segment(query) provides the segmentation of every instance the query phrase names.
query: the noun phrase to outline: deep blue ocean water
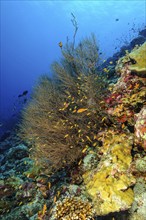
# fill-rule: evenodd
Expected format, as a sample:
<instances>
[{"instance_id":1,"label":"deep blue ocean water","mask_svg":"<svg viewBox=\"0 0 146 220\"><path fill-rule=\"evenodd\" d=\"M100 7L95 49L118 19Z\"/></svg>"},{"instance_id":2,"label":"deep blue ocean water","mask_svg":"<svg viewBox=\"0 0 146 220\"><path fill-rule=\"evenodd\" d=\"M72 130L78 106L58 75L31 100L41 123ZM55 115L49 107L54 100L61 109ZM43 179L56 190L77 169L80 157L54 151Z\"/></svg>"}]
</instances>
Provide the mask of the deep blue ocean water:
<instances>
[{"instance_id":1,"label":"deep blue ocean water","mask_svg":"<svg viewBox=\"0 0 146 220\"><path fill-rule=\"evenodd\" d=\"M99 47L103 60L114 54L123 45L128 44L132 39L138 35L138 31L142 29L145 25L146 15L146 0L137 0L115 1L111 0L79 1L74 0L70 1L64 0L37 1L29 0L31 1L20 0L16 1L10 0L0 0L1 12L1 40L1 58L0 81L0 136L5 129L10 129L17 122L20 110L24 107L28 100L34 85L40 75L46 73L51 76L51 71L50 66L53 61L61 59L61 51L58 45L60 41L65 45L67 37L72 41L74 32L74 28L71 21L72 18L71 13L73 13L76 18L79 28L76 37L76 44L83 38L90 35L91 32L95 33ZM25 91L28 91L27 95L21 96Z\"/></svg>"}]
</instances>

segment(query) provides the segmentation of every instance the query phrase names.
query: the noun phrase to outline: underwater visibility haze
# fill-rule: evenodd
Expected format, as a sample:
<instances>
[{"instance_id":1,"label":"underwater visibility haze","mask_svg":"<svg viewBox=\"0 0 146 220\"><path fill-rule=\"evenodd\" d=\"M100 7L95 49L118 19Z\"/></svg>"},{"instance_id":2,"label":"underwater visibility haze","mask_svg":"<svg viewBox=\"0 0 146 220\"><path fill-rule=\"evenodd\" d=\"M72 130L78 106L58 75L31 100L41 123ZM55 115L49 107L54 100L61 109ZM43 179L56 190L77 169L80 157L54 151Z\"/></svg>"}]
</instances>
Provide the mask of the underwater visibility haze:
<instances>
[{"instance_id":1,"label":"underwater visibility haze","mask_svg":"<svg viewBox=\"0 0 146 220\"><path fill-rule=\"evenodd\" d=\"M100 51L102 53L101 58L106 59L114 53L120 50L120 47L127 44L134 37L138 35L138 30L145 26L145 0L135 1L128 1L1 1L1 84L1 88L0 99L1 103L0 114L1 131L9 128L18 120L17 117L20 110L23 106L26 96L21 99L17 96L27 89L29 92L28 97L31 93L35 82L40 75L46 73L51 76L50 64L54 61L60 59L61 55L61 51L58 45L60 41L65 45L68 37L71 42L73 40L74 28L71 22L72 17L71 13L75 14L78 25L78 29L76 39L76 44L83 38L88 36L93 32L96 36Z\"/></svg>"},{"instance_id":2,"label":"underwater visibility haze","mask_svg":"<svg viewBox=\"0 0 146 220\"><path fill-rule=\"evenodd\" d=\"M0 90L0 194L1 198L0 207L0 219L5 220L106 220L146 220L146 89L146 0L124 0L116 1L111 0L81 1L7 1L0 1L1 11L1 55Z\"/></svg>"}]
</instances>

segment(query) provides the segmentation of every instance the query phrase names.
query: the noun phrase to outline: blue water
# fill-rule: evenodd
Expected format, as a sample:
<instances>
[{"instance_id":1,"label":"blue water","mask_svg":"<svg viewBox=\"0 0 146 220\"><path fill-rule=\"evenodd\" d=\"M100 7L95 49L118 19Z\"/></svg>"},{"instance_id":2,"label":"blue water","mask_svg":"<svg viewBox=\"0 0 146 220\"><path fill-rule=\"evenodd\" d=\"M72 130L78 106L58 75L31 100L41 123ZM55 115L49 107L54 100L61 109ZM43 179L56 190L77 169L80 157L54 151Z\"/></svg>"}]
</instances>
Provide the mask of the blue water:
<instances>
[{"instance_id":1,"label":"blue water","mask_svg":"<svg viewBox=\"0 0 146 220\"><path fill-rule=\"evenodd\" d=\"M50 66L53 61L61 59L61 51L58 44L61 40L64 46L67 37L72 40L74 32L74 28L71 21L71 12L75 15L79 27L76 38L76 44L84 37L89 36L91 32L95 33L100 50L102 53L102 59L106 59L120 49L121 46L128 43L132 39L137 36L139 30L145 26L146 14L146 1L142 0L112 1L113 0L77 1L21 1L5 0L0 2L1 6L1 47L0 104L0 130L10 129L17 121L19 111L25 106L24 102L28 99L35 83L40 75L46 73L51 75L51 70ZM28 94L19 98L17 96L21 94L27 89Z\"/></svg>"}]
</instances>

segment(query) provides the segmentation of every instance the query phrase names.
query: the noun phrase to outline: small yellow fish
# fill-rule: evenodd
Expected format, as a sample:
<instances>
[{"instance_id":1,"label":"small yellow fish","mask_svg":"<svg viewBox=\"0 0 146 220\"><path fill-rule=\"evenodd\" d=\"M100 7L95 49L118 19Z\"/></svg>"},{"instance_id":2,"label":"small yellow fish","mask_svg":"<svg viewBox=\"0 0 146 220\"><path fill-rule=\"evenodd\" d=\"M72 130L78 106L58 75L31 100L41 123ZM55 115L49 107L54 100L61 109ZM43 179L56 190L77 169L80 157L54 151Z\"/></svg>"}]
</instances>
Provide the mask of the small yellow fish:
<instances>
[{"instance_id":1,"label":"small yellow fish","mask_svg":"<svg viewBox=\"0 0 146 220\"><path fill-rule=\"evenodd\" d=\"M80 165L82 161L81 159L78 163L78 165Z\"/></svg>"},{"instance_id":2,"label":"small yellow fish","mask_svg":"<svg viewBox=\"0 0 146 220\"><path fill-rule=\"evenodd\" d=\"M136 83L134 87L136 89L138 89L140 85L137 83Z\"/></svg>"},{"instance_id":3,"label":"small yellow fish","mask_svg":"<svg viewBox=\"0 0 146 220\"><path fill-rule=\"evenodd\" d=\"M106 68L104 68L103 71L107 73L110 71Z\"/></svg>"},{"instance_id":4,"label":"small yellow fish","mask_svg":"<svg viewBox=\"0 0 146 220\"><path fill-rule=\"evenodd\" d=\"M97 137L95 134L93 138L95 140Z\"/></svg>"},{"instance_id":5,"label":"small yellow fish","mask_svg":"<svg viewBox=\"0 0 146 220\"><path fill-rule=\"evenodd\" d=\"M63 45L62 42L59 42L59 46L62 50Z\"/></svg>"},{"instance_id":6,"label":"small yellow fish","mask_svg":"<svg viewBox=\"0 0 146 220\"><path fill-rule=\"evenodd\" d=\"M133 88L133 85L131 83L130 86L127 88L129 89Z\"/></svg>"},{"instance_id":7,"label":"small yellow fish","mask_svg":"<svg viewBox=\"0 0 146 220\"><path fill-rule=\"evenodd\" d=\"M66 138L70 135L68 134L67 134L63 137Z\"/></svg>"},{"instance_id":8,"label":"small yellow fish","mask_svg":"<svg viewBox=\"0 0 146 220\"><path fill-rule=\"evenodd\" d=\"M94 154L95 152L92 150L89 151L90 154Z\"/></svg>"},{"instance_id":9,"label":"small yellow fish","mask_svg":"<svg viewBox=\"0 0 146 220\"><path fill-rule=\"evenodd\" d=\"M56 203L57 199L56 195L53 200L54 203Z\"/></svg>"},{"instance_id":10,"label":"small yellow fish","mask_svg":"<svg viewBox=\"0 0 146 220\"><path fill-rule=\"evenodd\" d=\"M109 87L108 90L111 91L114 89L111 87Z\"/></svg>"},{"instance_id":11,"label":"small yellow fish","mask_svg":"<svg viewBox=\"0 0 146 220\"><path fill-rule=\"evenodd\" d=\"M111 64L113 64L113 61L108 62Z\"/></svg>"},{"instance_id":12,"label":"small yellow fish","mask_svg":"<svg viewBox=\"0 0 146 220\"><path fill-rule=\"evenodd\" d=\"M43 217L45 214L47 209L47 205L45 203L43 207L42 213Z\"/></svg>"},{"instance_id":13,"label":"small yellow fish","mask_svg":"<svg viewBox=\"0 0 146 220\"><path fill-rule=\"evenodd\" d=\"M105 117L103 117L102 122L107 118Z\"/></svg>"},{"instance_id":14,"label":"small yellow fish","mask_svg":"<svg viewBox=\"0 0 146 220\"><path fill-rule=\"evenodd\" d=\"M38 215L41 215L43 213L40 211L38 211Z\"/></svg>"},{"instance_id":15,"label":"small yellow fish","mask_svg":"<svg viewBox=\"0 0 146 220\"><path fill-rule=\"evenodd\" d=\"M92 142L89 136L86 136L87 139L91 142Z\"/></svg>"},{"instance_id":16,"label":"small yellow fish","mask_svg":"<svg viewBox=\"0 0 146 220\"><path fill-rule=\"evenodd\" d=\"M51 182L48 182L48 189L52 188L51 187Z\"/></svg>"},{"instance_id":17,"label":"small yellow fish","mask_svg":"<svg viewBox=\"0 0 146 220\"><path fill-rule=\"evenodd\" d=\"M124 122L121 127L124 128L125 126Z\"/></svg>"},{"instance_id":18,"label":"small yellow fish","mask_svg":"<svg viewBox=\"0 0 146 220\"><path fill-rule=\"evenodd\" d=\"M87 149L87 147L85 147L82 151L82 153L85 153Z\"/></svg>"},{"instance_id":19,"label":"small yellow fish","mask_svg":"<svg viewBox=\"0 0 146 220\"><path fill-rule=\"evenodd\" d=\"M49 212L49 214L52 214L53 209L52 208Z\"/></svg>"},{"instance_id":20,"label":"small yellow fish","mask_svg":"<svg viewBox=\"0 0 146 220\"><path fill-rule=\"evenodd\" d=\"M77 113L81 113L87 111L87 108L81 108L77 110Z\"/></svg>"},{"instance_id":21,"label":"small yellow fish","mask_svg":"<svg viewBox=\"0 0 146 220\"><path fill-rule=\"evenodd\" d=\"M60 191L57 191L57 197L59 197L60 193Z\"/></svg>"},{"instance_id":22,"label":"small yellow fish","mask_svg":"<svg viewBox=\"0 0 146 220\"><path fill-rule=\"evenodd\" d=\"M4 192L8 191L7 187L6 189L5 187Z\"/></svg>"}]
</instances>

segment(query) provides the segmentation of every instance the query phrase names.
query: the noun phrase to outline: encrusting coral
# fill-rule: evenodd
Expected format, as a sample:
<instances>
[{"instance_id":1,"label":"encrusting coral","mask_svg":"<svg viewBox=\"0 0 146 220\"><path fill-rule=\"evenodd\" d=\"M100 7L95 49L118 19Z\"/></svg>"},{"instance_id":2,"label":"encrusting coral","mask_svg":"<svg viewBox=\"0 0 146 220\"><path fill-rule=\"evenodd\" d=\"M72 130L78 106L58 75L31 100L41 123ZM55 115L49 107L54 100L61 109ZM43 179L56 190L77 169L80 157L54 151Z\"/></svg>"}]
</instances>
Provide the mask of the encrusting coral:
<instances>
[{"instance_id":1,"label":"encrusting coral","mask_svg":"<svg viewBox=\"0 0 146 220\"><path fill-rule=\"evenodd\" d=\"M146 182L145 178L139 177L141 178L138 178L136 183L133 189L134 193L134 201L132 205L132 206L129 211L130 215L128 219L129 220L145 220L146 218L146 210L145 212L146 208Z\"/></svg>"},{"instance_id":2,"label":"encrusting coral","mask_svg":"<svg viewBox=\"0 0 146 220\"><path fill-rule=\"evenodd\" d=\"M142 145L142 146L146 151L146 106L144 106L138 114L136 114L135 132L136 140L137 143Z\"/></svg>"},{"instance_id":3,"label":"encrusting coral","mask_svg":"<svg viewBox=\"0 0 146 220\"><path fill-rule=\"evenodd\" d=\"M116 70L117 72L121 72L121 71L125 64L127 64L129 65L128 69L132 72L138 75L138 76L145 77L146 77L146 42L140 46L136 46L130 53L127 51L126 50L126 55L118 60L117 67L116 65Z\"/></svg>"},{"instance_id":4,"label":"encrusting coral","mask_svg":"<svg viewBox=\"0 0 146 220\"><path fill-rule=\"evenodd\" d=\"M103 156L99 164L96 169L89 171L85 172L83 176L88 196L92 199L93 205L97 215L106 215L110 213L110 212L114 212L129 209L132 204L134 197L134 193L130 187L135 183L135 179L128 170L130 167L132 161L131 152L133 142L133 138L130 134L121 133L120 135L108 132L103 139L103 146L102 150Z\"/></svg>"},{"instance_id":5,"label":"encrusting coral","mask_svg":"<svg viewBox=\"0 0 146 220\"><path fill-rule=\"evenodd\" d=\"M129 68L131 71L136 73L141 76L145 76L146 78L146 41L144 44L138 47L134 48L132 52L129 55L130 61L133 60L134 60L133 64L132 62Z\"/></svg>"},{"instance_id":6,"label":"encrusting coral","mask_svg":"<svg viewBox=\"0 0 146 220\"><path fill-rule=\"evenodd\" d=\"M125 56L126 57L122 58L124 61L119 60L117 65L116 68L117 73L121 72L120 73L121 75L116 84L112 84L110 85L111 95L105 100L107 104L107 112L116 118L114 119L120 123L123 129L126 123L127 124L131 126L135 126L135 122L136 114L145 106L145 102L146 90L145 91L146 82L145 78L140 77L132 73L131 69L130 71L131 64L127 62L127 57ZM142 45L137 52L136 54L141 51L140 49Z\"/></svg>"}]
</instances>

